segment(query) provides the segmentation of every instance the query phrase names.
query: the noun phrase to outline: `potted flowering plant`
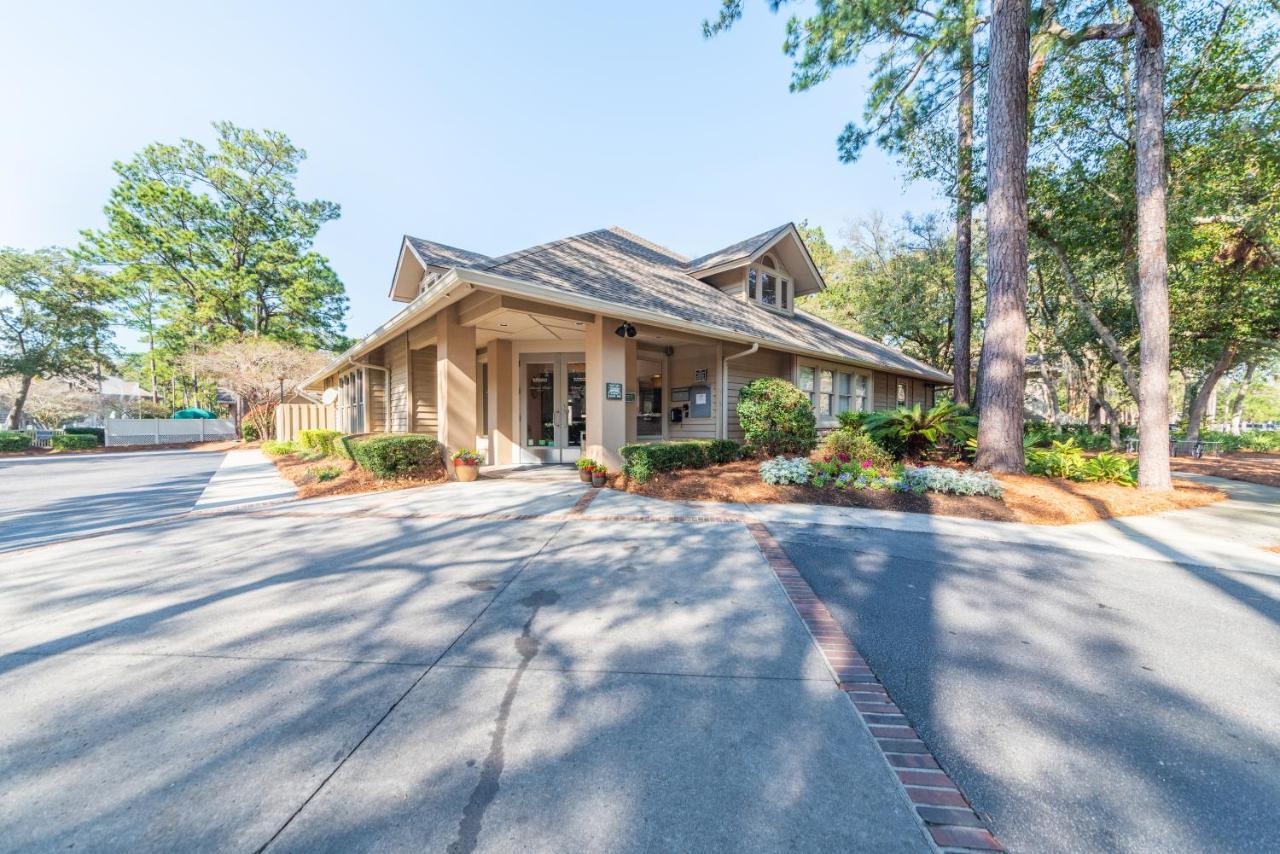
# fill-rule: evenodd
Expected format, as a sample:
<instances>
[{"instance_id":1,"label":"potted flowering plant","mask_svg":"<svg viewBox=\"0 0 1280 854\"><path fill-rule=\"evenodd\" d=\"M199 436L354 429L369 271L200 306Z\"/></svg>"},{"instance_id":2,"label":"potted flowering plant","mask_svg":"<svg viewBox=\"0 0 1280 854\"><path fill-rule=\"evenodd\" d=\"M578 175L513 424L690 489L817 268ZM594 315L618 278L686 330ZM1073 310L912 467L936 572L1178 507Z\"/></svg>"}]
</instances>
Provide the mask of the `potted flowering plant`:
<instances>
[{"instance_id":1,"label":"potted flowering plant","mask_svg":"<svg viewBox=\"0 0 1280 854\"><path fill-rule=\"evenodd\" d=\"M596 461L589 458L580 458L576 463L581 481L585 483L591 483L593 472L596 466Z\"/></svg>"},{"instance_id":2,"label":"potted flowering plant","mask_svg":"<svg viewBox=\"0 0 1280 854\"><path fill-rule=\"evenodd\" d=\"M483 456L475 450L463 448L456 452L452 457L455 475L460 482L474 482L478 476L478 468L484 461Z\"/></svg>"},{"instance_id":3,"label":"potted flowering plant","mask_svg":"<svg viewBox=\"0 0 1280 854\"><path fill-rule=\"evenodd\" d=\"M607 467L597 465L591 469L591 483L594 488L602 488L605 484L606 479L608 475L608 471Z\"/></svg>"}]
</instances>

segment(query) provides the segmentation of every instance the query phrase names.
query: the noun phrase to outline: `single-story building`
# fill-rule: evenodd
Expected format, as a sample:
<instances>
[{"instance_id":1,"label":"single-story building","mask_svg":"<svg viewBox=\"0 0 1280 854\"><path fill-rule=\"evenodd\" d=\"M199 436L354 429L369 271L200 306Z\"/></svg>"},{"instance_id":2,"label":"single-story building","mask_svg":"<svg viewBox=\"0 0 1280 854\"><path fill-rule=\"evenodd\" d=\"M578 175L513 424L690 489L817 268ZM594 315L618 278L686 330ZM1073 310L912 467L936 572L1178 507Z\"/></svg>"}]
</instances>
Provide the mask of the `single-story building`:
<instances>
[{"instance_id":1,"label":"single-story building","mask_svg":"<svg viewBox=\"0 0 1280 854\"><path fill-rule=\"evenodd\" d=\"M583 455L617 468L621 446L632 442L743 437L735 411L739 388L756 377L786 377L809 393L821 427L834 425L840 411L892 408L896 403L932 405L936 388L950 385L949 375L887 346L796 309L796 300L825 286L794 224L789 223L692 260L616 227L599 230L496 257L407 236L401 246L389 295L405 308L299 386L314 399L335 388L333 425L346 432L416 432L436 435L449 452L475 446L496 464L571 462Z\"/></svg>"}]
</instances>

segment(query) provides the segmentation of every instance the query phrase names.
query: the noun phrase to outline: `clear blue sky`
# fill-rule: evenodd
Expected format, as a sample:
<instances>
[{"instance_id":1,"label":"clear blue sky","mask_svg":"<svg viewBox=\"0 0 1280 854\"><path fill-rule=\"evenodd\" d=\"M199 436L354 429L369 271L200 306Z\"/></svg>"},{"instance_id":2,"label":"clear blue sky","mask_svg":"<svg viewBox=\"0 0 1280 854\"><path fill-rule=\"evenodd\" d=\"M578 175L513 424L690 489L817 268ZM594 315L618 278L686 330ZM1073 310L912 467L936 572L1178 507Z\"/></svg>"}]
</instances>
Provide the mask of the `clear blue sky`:
<instances>
[{"instance_id":1,"label":"clear blue sky","mask_svg":"<svg viewBox=\"0 0 1280 854\"><path fill-rule=\"evenodd\" d=\"M833 142L847 118L859 116L867 79L860 69L847 70L808 94L788 93L790 61L780 52L785 18L769 14L764 0L748 0L746 20L727 34L706 42L700 20L715 13L718 0L671 0L667 2L309 3L7 3L0 38L0 73L5 93L0 140L0 244L25 248L74 243L81 228L100 227L113 164L155 140L210 139L213 119L283 131L310 153L298 180L300 194L340 202L343 217L322 229L317 245L341 276L351 299L347 332L361 336L396 310L385 297L402 233L496 254L599 227L619 225L688 254L700 254L786 221L808 219L834 236L848 220L879 210L892 217L942 206L932 186L906 185L895 162L873 149L855 166L839 164Z\"/></svg>"}]
</instances>

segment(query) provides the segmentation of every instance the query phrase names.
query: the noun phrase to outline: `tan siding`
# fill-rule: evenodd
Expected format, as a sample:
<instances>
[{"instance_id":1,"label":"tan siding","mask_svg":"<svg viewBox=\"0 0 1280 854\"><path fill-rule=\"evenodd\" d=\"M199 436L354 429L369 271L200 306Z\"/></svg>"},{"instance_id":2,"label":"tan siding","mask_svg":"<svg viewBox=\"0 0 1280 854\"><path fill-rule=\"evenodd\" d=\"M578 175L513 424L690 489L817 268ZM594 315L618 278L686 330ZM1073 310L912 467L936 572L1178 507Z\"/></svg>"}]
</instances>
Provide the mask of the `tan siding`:
<instances>
[{"instance_id":1,"label":"tan siding","mask_svg":"<svg viewBox=\"0 0 1280 854\"><path fill-rule=\"evenodd\" d=\"M789 355L771 351L763 350L754 354L726 362L728 411L727 416L727 437L742 442L744 436L737 414L737 402L740 389L752 380L764 377L777 377L791 380L791 359Z\"/></svg>"},{"instance_id":2,"label":"tan siding","mask_svg":"<svg viewBox=\"0 0 1280 854\"><path fill-rule=\"evenodd\" d=\"M717 437L718 386L719 380L716 362L717 349L713 346L678 346L669 361L670 378L664 377L664 388L671 389L693 386L695 370L707 369L707 379L704 384L710 387L711 403L711 416L704 418L687 418L680 423L669 423L669 438L673 440L692 439L713 439ZM669 408L678 405L668 397L667 404Z\"/></svg>"},{"instance_id":3,"label":"tan siding","mask_svg":"<svg viewBox=\"0 0 1280 854\"><path fill-rule=\"evenodd\" d=\"M414 410L414 432L434 435L438 434L436 348L433 346L411 351L412 365L412 395Z\"/></svg>"},{"instance_id":4,"label":"tan siding","mask_svg":"<svg viewBox=\"0 0 1280 854\"><path fill-rule=\"evenodd\" d=\"M893 408L895 401L895 383L892 376L878 371L873 374L874 381L873 410L878 411Z\"/></svg>"},{"instance_id":5,"label":"tan siding","mask_svg":"<svg viewBox=\"0 0 1280 854\"><path fill-rule=\"evenodd\" d=\"M390 416L388 426L390 432L408 432L408 354L406 340L402 337L387 344L384 351L389 372L389 384L387 393Z\"/></svg>"},{"instance_id":6,"label":"tan siding","mask_svg":"<svg viewBox=\"0 0 1280 854\"><path fill-rule=\"evenodd\" d=\"M386 414L387 410L387 376L385 371L370 368L366 373L368 404L365 428L367 432L384 432L387 428ZM383 348L379 348L365 360L371 365L385 365Z\"/></svg>"}]
</instances>

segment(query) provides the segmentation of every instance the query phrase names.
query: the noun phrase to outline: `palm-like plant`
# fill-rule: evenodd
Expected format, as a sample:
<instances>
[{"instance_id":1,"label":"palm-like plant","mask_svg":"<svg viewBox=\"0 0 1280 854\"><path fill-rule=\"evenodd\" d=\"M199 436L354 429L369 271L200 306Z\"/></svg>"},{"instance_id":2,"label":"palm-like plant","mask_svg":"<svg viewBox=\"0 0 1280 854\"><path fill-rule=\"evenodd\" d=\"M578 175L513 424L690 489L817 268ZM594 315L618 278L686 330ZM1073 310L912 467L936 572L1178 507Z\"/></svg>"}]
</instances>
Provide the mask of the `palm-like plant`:
<instances>
[{"instance_id":1,"label":"palm-like plant","mask_svg":"<svg viewBox=\"0 0 1280 854\"><path fill-rule=\"evenodd\" d=\"M949 401L941 401L926 411L918 404L893 410L873 413L866 418L863 427L879 444L897 455L916 460L944 439L960 446L976 435L977 419L965 408Z\"/></svg>"}]
</instances>

